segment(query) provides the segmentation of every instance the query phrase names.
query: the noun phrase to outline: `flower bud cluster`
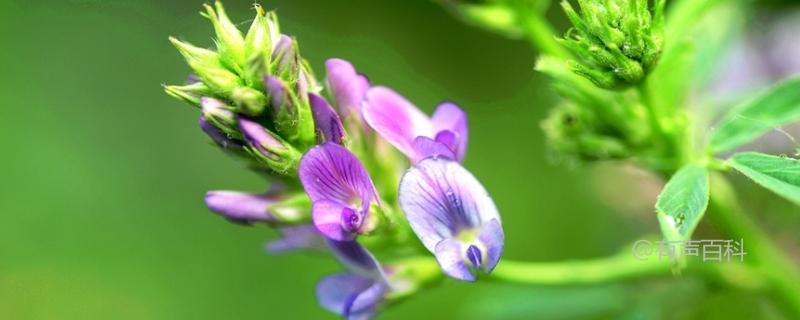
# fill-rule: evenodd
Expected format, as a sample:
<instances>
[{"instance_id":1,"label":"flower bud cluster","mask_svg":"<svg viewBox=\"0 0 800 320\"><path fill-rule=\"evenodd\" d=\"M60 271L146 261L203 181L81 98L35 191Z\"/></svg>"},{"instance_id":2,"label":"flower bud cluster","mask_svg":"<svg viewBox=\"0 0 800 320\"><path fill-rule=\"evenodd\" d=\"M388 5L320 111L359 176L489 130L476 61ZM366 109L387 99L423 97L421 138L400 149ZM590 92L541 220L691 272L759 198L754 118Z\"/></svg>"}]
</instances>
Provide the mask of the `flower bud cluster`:
<instances>
[{"instance_id":1,"label":"flower bud cluster","mask_svg":"<svg viewBox=\"0 0 800 320\"><path fill-rule=\"evenodd\" d=\"M317 285L317 295L321 306L347 318L360 319L371 317L393 301L409 296L445 275L455 279L471 282L492 271L503 253L504 235L499 213L488 193L476 178L461 165L467 150L468 133L466 113L454 102L442 102L430 117L389 87L374 86L347 61L332 58L326 62L327 90L318 85L307 63L300 57L296 40L279 33L276 16L256 6L257 14L248 32L243 36L226 15L220 2L213 7L207 6L203 15L212 21L216 34L216 50L204 49L170 38L194 73L185 85L164 87L167 94L201 108L200 127L223 151L251 160L269 178L270 188L265 192L211 191L206 194L206 206L227 220L242 225L266 224L277 229L282 237L266 246L270 252L309 249L331 252L346 268L346 272L328 276ZM382 252L380 261L372 254L373 250Z\"/></svg>"},{"instance_id":2,"label":"flower bud cluster","mask_svg":"<svg viewBox=\"0 0 800 320\"><path fill-rule=\"evenodd\" d=\"M564 0L561 5L573 26L560 42L574 53L578 60L569 62L573 71L587 78L600 87L610 89L620 89L629 87L640 83L656 64L662 51L663 45L665 0L656 0L652 15L648 7L648 0L578 0L581 12L577 12L570 3Z\"/></svg>"},{"instance_id":3,"label":"flower bud cluster","mask_svg":"<svg viewBox=\"0 0 800 320\"><path fill-rule=\"evenodd\" d=\"M217 2L214 6L206 5L202 15L211 21L216 35L216 50L201 48L174 38L170 39L195 74L186 85L164 87L168 94L201 108L201 128L221 147L248 158L271 174L290 175L295 172L302 152L316 142L308 94L320 91L307 62L300 56L296 40L280 33L276 15L256 5L257 13L247 32L243 35L228 17L221 3Z\"/></svg>"}]
</instances>

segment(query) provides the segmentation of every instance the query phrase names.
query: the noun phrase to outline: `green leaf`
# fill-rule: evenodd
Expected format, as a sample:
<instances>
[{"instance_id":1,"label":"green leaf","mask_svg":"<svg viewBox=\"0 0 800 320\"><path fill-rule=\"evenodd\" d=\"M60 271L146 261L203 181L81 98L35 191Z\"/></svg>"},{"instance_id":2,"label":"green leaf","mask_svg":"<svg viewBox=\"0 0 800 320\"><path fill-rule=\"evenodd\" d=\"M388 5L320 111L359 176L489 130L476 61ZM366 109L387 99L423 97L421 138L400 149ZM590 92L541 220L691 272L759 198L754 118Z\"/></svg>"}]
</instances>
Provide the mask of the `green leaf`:
<instances>
[{"instance_id":1,"label":"green leaf","mask_svg":"<svg viewBox=\"0 0 800 320\"><path fill-rule=\"evenodd\" d=\"M800 119L800 76L781 83L752 99L734 108L724 117L719 126L714 132L711 138L711 147L714 152L723 152L743 145L755 139L768 131L790 123Z\"/></svg>"},{"instance_id":2,"label":"green leaf","mask_svg":"<svg viewBox=\"0 0 800 320\"><path fill-rule=\"evenodd\" d=\"M748 152L736 154L727 161L734 168L760 185L800 205L800 160L784 157L776 156L753 152Z\"/></svg>"},{"instance_id":3,"label":"green leaf","mask_svg":"<svg viewBox=\"0 0 800 320\"><path fill-rule=\"evenodd\" d=\"M701 219L707 207L709 198L708 173L705 168L697 165L690 164L679 170L669 181L659 196L656 205L657 215L665 240L672 241L688 240Z\"/></svg>"}]
</instances>

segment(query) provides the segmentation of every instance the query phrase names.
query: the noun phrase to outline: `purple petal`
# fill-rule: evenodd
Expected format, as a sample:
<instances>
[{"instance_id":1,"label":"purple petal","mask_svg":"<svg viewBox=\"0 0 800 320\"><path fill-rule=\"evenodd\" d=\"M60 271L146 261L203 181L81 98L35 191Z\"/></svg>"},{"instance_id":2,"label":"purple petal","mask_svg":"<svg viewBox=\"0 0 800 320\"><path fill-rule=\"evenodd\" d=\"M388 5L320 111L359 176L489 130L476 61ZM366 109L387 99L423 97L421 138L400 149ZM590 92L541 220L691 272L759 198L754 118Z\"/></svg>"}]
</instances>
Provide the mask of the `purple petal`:
<instances>
[{"instance_id":1,"label":"purple petal","mask_svg":"<svg viewBox=\"0 0 800 320\"><path fill-rule=\"evenodd\" d=\"M323 249L327 247L324 240L319 234L315 226L311 225L296 225L294 226L285 226L278 229L282 236L280 239L270 241L266 246L266 250L271 253L275 254L300 249Z\"/></svg>"},{"instance_id":2,"label":"purple petal","mask_svg":"<svg viewBox=\"0 0 800 320\"><path fill-rule=\"evenodd\" d=\"M231 111L224 108L224 103L216 99L208 97L201 97L201 106L203 114L210 114L221 118L228 119L233 119L235 115Z\"/></svg>"},{"instance_id":3,"label":"purple petal","mask_svg":"<svg viewBox=\"0 0 800 320\"><path fill-rule=\"evenodd\" d=\"M349 299L345 306L343 316L349 319L369 319L376 311L377 304L383 301L386 294L388 292L387 287L383 282L376 282L373 285L357 294Z\"/></svg>"},{"instance_id":4,"label":"purple petal","mask_svg":"<svg viewBox=\"0 0 800 320\"><path fill-rule=\"evenodd\" d=\"M392 90L384 87L373 87L367 91L367 101L362 111L366 121L377 133L410 158L415 158L416 154L413 145L414 139L419 136L432 137L432 125L430 119L407 100Z\"/></svg>"},{"instance_id":5,"label":"purple petal","mask_svg":"<svg viewBox=\"0 0 800 320\"><path fill-rule=\"evenodd\" d=\"M449 159L456 160L456 158L451 148L450 148L445 144L435 141L430 138L421 136L416 138L413 143L413 147L415 150L415 155L412 159L412 162L416 163L428 157L444 157Z\"/></svg>"},{"instance_id":6,"label":"purple petal","mask_svg":"<svg viewBox=\"0 0 800 320\"><path fill-rule=\"evenodd\" d=\"M329 276L320 281L317 285L316 290L318 301L323 308L340 315L345 315L345 311L348 305L351 305L359 294L367 290L375 284L375 280L350 273L342 273Z\"/></svg>"},{"instance_id":7,"label":"purple petal","mask_svg":"<svg viewBox=\"0 0 800 320\"><path fill-rule=\"evenodd\" d=\"M281 36L272 52L272 57L273 63L276 63L274 73L279 75L287 71L296 67L297 61L297 53L295 41L290 37L282 34Z\"/></svg>"},{"instance_id":8,"label":"purple petal","mask_svg":"<svg viewBox=\"0 0 800 320\"><path fill-rule=\"evenodd\" d=\"M462 231L473 231L493 219L500 221L499 215L494 203L486 191L473 175L466 170L457 162L440 158L428 158L418 163L406 172L401 181L399 189L399 201L413 230L429 251L434 252L438 243L445 239L457 237Z\"/></svg>"},{"instance_id":9,"label":"purple petal","mask_svg":"<svg viewBox=\"0 0 800 320\"><path fill-rule=\"evenodd\" d=\"M278 140L269 133L267 131L263 126L252 120L240 116L237 120L241 131L246 141L263 155L274 160L278 160L281 158L269 150L286 150L285 146Z\"/></svg>"},{"instance_id":10,"label":"purple petal","mask_svg":"<svg viewBox=\"0 0 800 320\"><path fill-rule=\"evenodd\" d=\"M339 59L330 59L326 61L326 68L329 85L335 99L336 105L340 113L345 117L349 117L353 115L360 117L362 104L369 86L367 79L364 76L357 74L355 69L349 62Z\"/></svg>"},{"instance_id":11,"label":"purple petal","mask_svg":"<svg viewBox=\"0 0 800 320\"><path fill-rule=\"evenodd\" d=\"M230 138L223 132L218 128L209 122L205 116L201 116L199 119L199 124L201 129L218 145L223 148L228 149L237 149L242 147L242 144Z\"/></svg>"},{"instance_id":12,"label":"purple petal","mask_svg":"<svg viewBox=\"0 0 800 320\"><path fill-rule=\"evenodd\" d=\"M444 102L439 105L432 116L432 120L433 130L437 133L436 138L437 141L447 139L448 143L441 141L451 147L454 152L457 156L459 161L463 161L466 152L468 135L467 131L467 118L466 113L455 104L451 102ZM440 138L441 132L449 132L446 134L454 136Z\"/></svg>"},{"instance_id":13,"label":"purple petal","mask_svg":"<svg viewBox=\"0 0 800 320\"><path fill-rule=\"evenodd\" d=\"M250 224L256 222L275 221L274 217L268 212L269 207L276 202L275 198L269 196L258 194L253 194L231 191L211 191L206 194L205 199L206 205L213 211L222 215L229 220L239 223Z\"/></svg>"},{"instance_id":14,"label":"purple petal","mask_svg":"<svg viewBox=\"0 0 800 320\"><path fill-rule=\"evenodd\" d=\"M464 281L473 282L476 280L476 276L467 264L464 258L464 253L466 249L462 243L455 239L447 239L438 243L435 248L434 253L439 264L444 273L453 278Z\"/></svg>"},{"instance_id":15,"label":"purple petal","mask_svg":"<svg viewBox=\"0 0 800 320\"><path fill-rule=\"evenodd\" d=\"M359 160L348 149L333 143L327 143L310 149L303 157L299 165L298 174L306 192L313 202L324 200L336 202L344 206L360 202L364 210L368 209L370 204L375 197L376 192L372 182L366 170Z\"/></svg>"},{"instance_id":16,"label":"purple petal","mask_svg":"<svg viewBox=\"0 0 800 320\"><path fill-rule=\"evenodd\" d=\"M334 142L332 143L342 144L344 139L345 133L342 123L339 117L333 109L324 98L314 94L309 94L310 104L319 140L321 142Z\"/></svg>"},{"instance_id":17,"label":"purple petal","mask_svg":"<svg viewBox=\"0 0 800 320\"><path fill-rule=\"evenodd\" d=\"M289 113L293 112L293 107L288 96L286 84L278 78L273 76L264 76L264 86L265 90L268 94L270 100L270 104L273 109L273 114L277 115L284 110Z\"/></svg>"},{"instance_id":18,"label":"purple petal","mask_svg":"<svg viewBox=\"0 0 800 320\"><path fill-rule=\"evenodd\" d=\"M202 81L201 80L196 74L189 74L185 82L186 85L194 84Z\"/></svg>"},{"instance_id":19,"label":"purple petal","mask_svg":"<svg viewBox=\"0 0 800 320\"><path fill-rule=\"evenodd\" d=\"M483 254L479 248L477 246L473 245L469 245L466 251L467 260L469 261L473 268L479 268L482 266L483 262Z\"/></svg>"},{"instance_id":20,"label":"purple petal","mask_svg":"<svg viewBox=\"0 0 800 320\"><path fill-rule=\"evenodd\" d=\"M328 240L328 244L337 259L349 269L357 274L370 277L374 279L385 280L384 272L377 260L369 251L356 241L342 241Z\"/></svg>"},{"instance_id":21,"label":"purple petal","mask_svg":"<svg viewBox=\"0 0 800 320\"><path fill-rule=\"evenodd\" d=\"M491 272L498 263L503 252L504 244L504 233L499 220L494 219L483 225L477 237L476 242L480 243L484 248L485 252L483 252L485 256L484 262L482 269L486 272Z\"/></svg>"},{"instance_id":22,"label":"purple petal","mask_svg":"<svg viewBox=\"0 0 800 320\"><path fill-rule=\"evenodd\" d=\"M355 236L355 230L349 228L344 225L343 220L344 214L353 211L352 209L339 202L323 200L313 201L312 212L313 222L317 229L327 238L340 241L346 241L353 240ZM363 218L358 219L363 221Z\"/></svg>"}]
</instances>

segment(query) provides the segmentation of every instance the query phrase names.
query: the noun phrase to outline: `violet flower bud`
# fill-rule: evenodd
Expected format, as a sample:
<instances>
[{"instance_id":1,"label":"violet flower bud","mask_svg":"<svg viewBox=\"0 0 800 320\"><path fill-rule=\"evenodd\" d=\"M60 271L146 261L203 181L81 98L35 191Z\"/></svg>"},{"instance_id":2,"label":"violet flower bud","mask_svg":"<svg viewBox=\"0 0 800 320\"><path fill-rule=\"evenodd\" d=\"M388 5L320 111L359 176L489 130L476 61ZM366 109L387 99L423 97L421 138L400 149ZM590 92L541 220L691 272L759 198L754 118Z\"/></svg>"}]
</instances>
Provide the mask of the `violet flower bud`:
<instances>
[{"instance_id":1,"label":"violet flower bud","mask_svg":"<svg viewBox=\"0 0 800 320\"><path fill-rule=\"evenodd\" d=\"M315 94L309 94L310 104L315 124L317 135L317 139L318 143L332 142L338 144L344 144L346 134L341 120L333 108L329 105L325 99Z\"/></svg>"},{"instance_id":2,"label":"violet flower bud","mask_svg":"<svg viewBox=\"0 0 800 320\"><path fill-rule=\"evenodd\" d=\"M280 134L288 140L298 145L305 146L312 145L315 140L314 126L313 119L308 103L299 100L297 93L290 90L286 83L279 78L271 76L267 76L264 80L265 88L269 98L275 127Z\"/></svg>"},{"instance_id":3,"label":"violet flower bud","mask_svg":"<svg viewBox=\"0 0 800 320\"><path fill-rule=\"evenodd\" d=\"M240 150L243 148L243 144L237 140L232 138L221 130L216 125L211 123L205 116L201 116L199 120L199 124L201 129L219 146L224 149L235 150Z\"/></svg>"},{"instance_id":4,"label":"violet flower bud","mask_svg":"<svg viewBox=\"0 0 800 320\"><path fill-rule=\"evenodd\" d=\"M245 193L233 191L211 191L206 194L205 199L206 204L210 210L220 214L228 220L235 223L249 225L258 222L276 222L275 217L269 212L269 208L277 202L277 198L275 196Z\"/></svg>"},{"instance_id":5,"label":"violet flower bud","mask_svg":"<svg viewBox=\"0 0 800 320\"><path fill-rule=\"evenodd\" d=\"M276 172L282 174L286 174L295 169L297 165L300 155L297 150L278 136L254 121L240 116L238 120L239 127L250 149L251 153Z\"/></svg>"},{"instance_id":6,"label":"violet flower bud","mask_svg":"<svg viewBox=\"0 0 800 320\"><path fill-rule=\"evenodd\" d=\"M228 220L235 223L246 225L257 223L279 223L284 224L297 223L307 219L310 208L310 203L304 193L293 196L280 195L269 192L265 194L256 194L233 191L209 191L205 197L206 206L213 211L220 214Z\"/></svg>"},{"instance_id":7,"label":"violet flower bud","mask_svg":"<svg viewBox=\"0 0 800 320\"><path fill-rule=\"evenodd\" d=\"M273 49L271 66L272 74L279 76L282 78L289 78L289 77L297 74L297 70L300 63L300 59L296 41L287 35L281 35Z\"/></svg>"}]
</instances>

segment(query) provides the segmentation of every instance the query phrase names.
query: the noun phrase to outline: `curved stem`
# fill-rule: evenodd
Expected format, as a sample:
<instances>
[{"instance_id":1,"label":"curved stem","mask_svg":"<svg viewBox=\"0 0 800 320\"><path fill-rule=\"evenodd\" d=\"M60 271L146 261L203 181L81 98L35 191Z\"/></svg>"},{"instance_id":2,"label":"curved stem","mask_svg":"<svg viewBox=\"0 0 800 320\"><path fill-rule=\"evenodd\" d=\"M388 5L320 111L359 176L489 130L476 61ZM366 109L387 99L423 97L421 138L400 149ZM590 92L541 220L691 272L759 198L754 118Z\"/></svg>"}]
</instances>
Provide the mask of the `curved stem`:
<instances>
[{"instance_id":1,"label":"curved stem","mask_svg":"<svg viewBox=\"0 0 800 320\"><path fill-rule=\"evenodd\" d=\"M530 43L538 50L544 54L567 59L571 58L571 54L554 39L556 35L552 27L541 13L531 7L531 5L523 2L518 5L518 10L521 14L524 31Z\"/></svg>"},{"instance_id":2,"label":"curved stem","mask_svg":"<svg viewBox=\"0 0 800 320\"><path fill-rule=\"evenodd\" d=\"M740 237L751 250L747 251L748 261L761 273L765 276L776 297L792 312L795 317L800 318L800 273L792 262L769 238L743 211L739 205L733 189L727 179L719 173L715 173L712 177L713 181L709 206L709 217L725 233L730 236Z\"/></svg>"}]
</instances>

